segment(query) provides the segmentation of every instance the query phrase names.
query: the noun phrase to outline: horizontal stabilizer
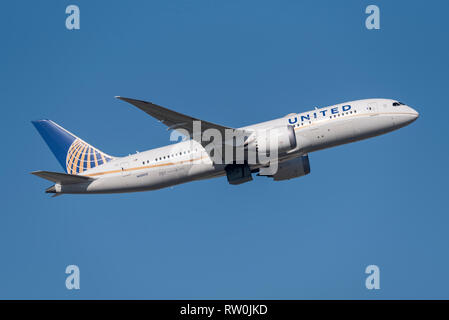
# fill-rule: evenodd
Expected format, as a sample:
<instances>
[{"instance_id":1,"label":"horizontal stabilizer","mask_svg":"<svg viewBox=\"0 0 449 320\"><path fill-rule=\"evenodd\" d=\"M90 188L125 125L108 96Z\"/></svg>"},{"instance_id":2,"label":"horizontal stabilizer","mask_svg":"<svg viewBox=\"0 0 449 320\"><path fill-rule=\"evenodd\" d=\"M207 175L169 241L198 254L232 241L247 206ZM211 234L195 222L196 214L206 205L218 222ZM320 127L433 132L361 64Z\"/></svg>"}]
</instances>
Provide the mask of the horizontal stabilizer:
<instances>
[{"instance_id":1,"label":"horizontal stabilizer","mask_svg":"<svg viewBox=\"0 0 449 320\"><path fill-rule=\"evenodd\" d=\"M92 178L84 176L68 174L55 172L45 171L34 171L36 172L32 172L32 174L55 183L63 185L79 183L83 183L94 180Z\"/></svg>"}]
</instances>

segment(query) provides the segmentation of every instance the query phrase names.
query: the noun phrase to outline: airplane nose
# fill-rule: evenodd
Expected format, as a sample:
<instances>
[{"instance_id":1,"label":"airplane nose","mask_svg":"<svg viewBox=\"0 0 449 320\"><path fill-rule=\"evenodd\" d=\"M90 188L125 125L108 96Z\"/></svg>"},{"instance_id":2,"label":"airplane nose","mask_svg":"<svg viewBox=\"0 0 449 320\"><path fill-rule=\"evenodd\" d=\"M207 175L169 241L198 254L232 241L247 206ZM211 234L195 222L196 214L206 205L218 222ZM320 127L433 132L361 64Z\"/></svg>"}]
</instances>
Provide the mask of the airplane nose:
<instances>
[{"instance_id":1,"label":"airplane nose","mask_svg":"<svg viewBox=\"0 0 449 320\"><path fill-rule=\"evenodd\" d=\"M408 107L410 112L410 115L412 119L412 121L414 121L419 117L419 113L414 109L410 107Z\"/></svg>"},{"instance_id":2,"label":"airplane nose","mask_svg":"<svg viewBox=\"0 0 449 320\"><path fill-rule=\"evenodd\" d=\"M418 111L408 106L404 105L403 104L401 109L396 112L398 113L392 116L393 124L394 127L401 128L408 125L418 119L419 115Z\"/></svg>"},{"instance_id":3,"label":"airplane nose","mask_svg":"<svg viewBox=\"0 0 449 320\"><path fill-rule=\"evenodd\" d=\"M401 127L408 125L415 121L419 116L418 112L412 108L408 106L404 106L402 110L398 113L398 115L394 117L394 121L393 121L395 125L399 125Z\"/></svg>"}]
</instances>

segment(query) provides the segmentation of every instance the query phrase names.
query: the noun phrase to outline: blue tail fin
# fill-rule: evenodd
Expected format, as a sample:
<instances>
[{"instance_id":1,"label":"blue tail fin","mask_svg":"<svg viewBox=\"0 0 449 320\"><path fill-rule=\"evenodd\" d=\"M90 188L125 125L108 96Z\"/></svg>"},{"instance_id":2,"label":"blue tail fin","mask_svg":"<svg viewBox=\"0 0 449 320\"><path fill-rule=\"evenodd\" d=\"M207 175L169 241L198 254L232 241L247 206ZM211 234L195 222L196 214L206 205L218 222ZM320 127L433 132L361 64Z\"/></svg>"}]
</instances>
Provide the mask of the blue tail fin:
<instances>
[{"instance_id":1,"label":"blue tail fin","mask_svg":"<svg viewBox=\"0 0 449 320\"><path fill-rule=\"evenodd\" d=\"M93 147L52 121L50 120L37 120L32 122L55 156L61 165L68 174L79 174L86 170L100 165L113 159L113 157L108 155Z\"/></svg>"}]
</instances>

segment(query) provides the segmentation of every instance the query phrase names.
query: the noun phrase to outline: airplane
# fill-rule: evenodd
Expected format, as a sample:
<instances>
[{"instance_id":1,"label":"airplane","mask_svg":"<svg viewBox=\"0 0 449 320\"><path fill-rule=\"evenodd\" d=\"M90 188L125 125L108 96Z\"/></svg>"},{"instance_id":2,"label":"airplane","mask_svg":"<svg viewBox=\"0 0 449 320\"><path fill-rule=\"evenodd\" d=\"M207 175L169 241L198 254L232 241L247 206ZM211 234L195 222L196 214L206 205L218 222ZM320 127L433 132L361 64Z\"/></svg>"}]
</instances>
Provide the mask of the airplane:
<instances>
[{"instance_id":1,"label":"airplane","mask_svg":"<svg viewBox=\"0 0 449 320\"><path fill-rule=\"evenodd\" d=\"M301 113L292 113L280 118L239 128L227 127L188 116L150 102L122 97L115 97L135 106L166 125L171 132L181 133L182 141L158 148L121 157L111 156L99 150L50 120L31 121L66 172L34 171L32 174L55 183L44 192L57 196L63 194L97 194L135 192L161 189L188 182L226 176L230 184L237 185L251 181L253 174L269 177L275 181L282 181L304 176L310 173L309 153L381 135L403 127L415 121L420 116L417 111L400 101L388 99L365 99L342 103ZM225 136L225 139L205 139L203 135L209 131ZM250 159L249 154L257 155ZM243 154L236 152L243 149ZM231 131L235 136L227 134ZM261 155L273 155L265 157Z\"/></svg>"}]
</instances>

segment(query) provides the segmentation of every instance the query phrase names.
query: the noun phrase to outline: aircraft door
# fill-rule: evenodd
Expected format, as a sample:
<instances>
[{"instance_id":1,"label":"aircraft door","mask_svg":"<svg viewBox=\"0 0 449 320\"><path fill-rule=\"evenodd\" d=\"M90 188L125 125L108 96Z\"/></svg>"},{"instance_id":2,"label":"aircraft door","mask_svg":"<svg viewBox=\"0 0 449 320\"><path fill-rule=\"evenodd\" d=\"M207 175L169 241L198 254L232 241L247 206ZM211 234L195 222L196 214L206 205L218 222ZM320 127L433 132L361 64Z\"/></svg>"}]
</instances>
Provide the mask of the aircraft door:
<instances>
[{"instance_id":1,"label":"aircraft door","mask_svg":"<svg viewBox=\"0 0 449 320\"><path fill-rule=\"evenodd\" d=\"M129 162L122 162L121 164L120 162L121 174L123 176L129 176L130 174L130 172L126 170L129 168Z\"/></svg>"}]
</instances>

